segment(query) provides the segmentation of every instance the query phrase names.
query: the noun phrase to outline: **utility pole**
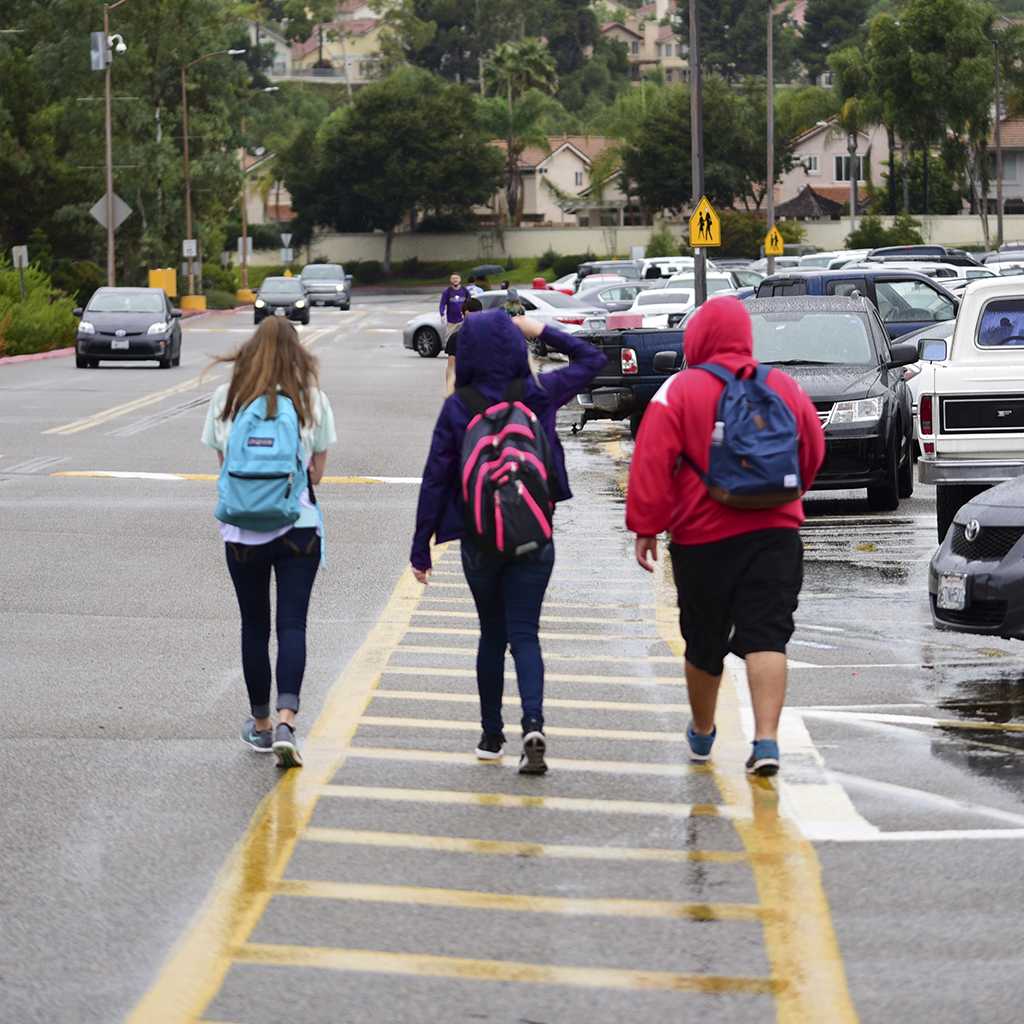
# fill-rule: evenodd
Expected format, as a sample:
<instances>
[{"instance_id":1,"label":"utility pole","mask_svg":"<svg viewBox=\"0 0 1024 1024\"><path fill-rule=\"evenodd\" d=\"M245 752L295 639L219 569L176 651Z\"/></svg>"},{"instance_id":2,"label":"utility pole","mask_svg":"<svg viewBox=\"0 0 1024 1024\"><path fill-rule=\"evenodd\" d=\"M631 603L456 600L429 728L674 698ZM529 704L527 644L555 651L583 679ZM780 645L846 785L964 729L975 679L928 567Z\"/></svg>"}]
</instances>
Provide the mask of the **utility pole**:
<instances>
[{"instance_id":1,"label":"utility pole","mask_svg":"<svg viewBox=\"0 0 1024 1024\"><path fill-rule=\"evenodd\" d=\"M187 94L187 67L183 65L180 72L181 76L182 123L183 135L183 166L185 190L186 220L185 239L192 239L192 216L190 166L189 136ZM190 254L188 258L188 295L194 295L194 275L193 258Z\"/></svg>"},{"instance_id":2,"label":"utility pole","mask_svg":"<svg viewBox=\"0 0 1024 1024\"><path fill-rule=\"evenodd\" d=\"M697 0L689 0L689 49L691 108L691 141L692 203L696 206L704 192L704 158L702 92L702 81L699 36L699 22ZM695 251L695 306L701 306L707 299L706 274L706 250L698 247Z\"/></svg>"},{"instance_id":3,"label":"utility pole","mask_svg":"<svg viewBox=\"0 0 1024 1024\"><path fill-rule=\"evenodd\" d=\"M1003 156L1001 130L1001 82L1000 59L998 42L994 42L993 46L995 57L995 136L996 158L996 191L997 213L997 235L996 248L1001 247L1004 241L1003 176Z\"/></svg>"},{"instance_id":4,"label":"utility pole","mask_svg":"<svg viewBox=\"0 0 1024 1024\"><path fill-rule=\"evenodd\" d=\"M768 234L773 228L775 223L774 200L774 180L775 176L774 163L774 57L773 22L773 0L768 0L767 19L767 98L766 102L767 128L767 174L766 178L767 196L767 212ZM772 275L775 270L775 256L767 255L767 274Z\"/></svg>"},{"instance_id":5,"label":"utility pole","mask_svg":"<svg viewBox=\"0 0 1024 1024\"><path fill-rule=\"evenodd\" d=\"M856 131L848 131L847 148L849 157L850 175L850 232L856 231L856 211L858 195L858 187L859 169L857 165L857 154L858 136Z\"/></svg>"},{"instance_id":6,"label":"utility pole","mask_svg":"<svg viewBox=\"0 0 1024 1024\"><path fill-rule=\"evenodd\" d=\"M104 3L103 12L103 29L107 50L106 68L104 74L105 132L105 194L107 245L107 283L110 288L116 285L113 199L112 132L111 88L111 62L109 50L109 38L110 34L109 17L110 6Z\"/></svg>"}]
</instances>

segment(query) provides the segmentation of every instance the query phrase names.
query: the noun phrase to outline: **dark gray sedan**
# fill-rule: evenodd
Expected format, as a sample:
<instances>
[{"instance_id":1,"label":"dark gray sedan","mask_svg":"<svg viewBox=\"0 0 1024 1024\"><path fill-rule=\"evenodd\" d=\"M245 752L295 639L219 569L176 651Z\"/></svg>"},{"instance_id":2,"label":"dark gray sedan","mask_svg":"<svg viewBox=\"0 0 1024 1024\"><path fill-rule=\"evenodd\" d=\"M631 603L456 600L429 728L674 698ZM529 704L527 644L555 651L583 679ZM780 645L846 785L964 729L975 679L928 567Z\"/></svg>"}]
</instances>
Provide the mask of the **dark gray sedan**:
<instances>
[{"instance_id":1,"label":"dark gray sedan","mask_svg":"<svg viewBox=\"0 0 1024 1024\"><path fill-rule=\"evenodd\" d=\"M933 622L941 629L1024 640L1024 481L1023 477L1005 482L982 492L959 509L940 547L932 558L929 570L929 591Z\"/></svg>"},{"instance_id":2,"label":"dark gray sedan","mask_svg":"<svg viewBox=\"0 0 1024 1024\"><path fill-rule=\"evenodd\" d=\"M74 313L80 320L76 334L76 367L81 368L96 368L101 361L156 360L163 369L180 364L182 338L180 322L181 311L172 306L164 291L158 288L102 287L94 292L85 308L75 308Z\"/></svg>"},{"instance_id":3,"label":"dark gray sedan","mask_svg":"<svg viewBox=\"0 0 1024 1024\"><path fill-rule=\"evenodd\" d=\"M309 299L300 278L275 276L266 278L260 287L254 303L254 321L257 325L267 316L277 315L305 324L309 324L310 316Z\"/></svg>"}]
</instances>

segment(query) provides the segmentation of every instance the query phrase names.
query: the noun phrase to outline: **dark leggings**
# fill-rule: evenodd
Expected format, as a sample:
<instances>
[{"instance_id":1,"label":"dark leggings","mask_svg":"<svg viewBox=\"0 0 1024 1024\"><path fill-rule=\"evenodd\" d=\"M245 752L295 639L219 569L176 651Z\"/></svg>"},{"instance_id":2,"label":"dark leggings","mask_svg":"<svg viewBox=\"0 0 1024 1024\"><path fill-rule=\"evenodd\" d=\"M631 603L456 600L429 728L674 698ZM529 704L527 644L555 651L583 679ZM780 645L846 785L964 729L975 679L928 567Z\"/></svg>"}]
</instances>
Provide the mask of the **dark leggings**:
<instances>
[{"instance_id":1,"label":"dark leggings","mask_svg":"<svg viewBox=\"0 0 1024 1024\"><path fill-rule=\"evenodd\" d=\"M312 588L320 563L320 540L315 528L300 528L262 545L226 544L226 558L241 613L241 638L243 671L253 716L258 719L269 717L272 678L269 651L271 625L270 578L272 569L276 578L277 599L276 622L278 649L276 670L278 710L287 709L297 712L306 659L306 622Z\"/></svg>"}]
</instances>

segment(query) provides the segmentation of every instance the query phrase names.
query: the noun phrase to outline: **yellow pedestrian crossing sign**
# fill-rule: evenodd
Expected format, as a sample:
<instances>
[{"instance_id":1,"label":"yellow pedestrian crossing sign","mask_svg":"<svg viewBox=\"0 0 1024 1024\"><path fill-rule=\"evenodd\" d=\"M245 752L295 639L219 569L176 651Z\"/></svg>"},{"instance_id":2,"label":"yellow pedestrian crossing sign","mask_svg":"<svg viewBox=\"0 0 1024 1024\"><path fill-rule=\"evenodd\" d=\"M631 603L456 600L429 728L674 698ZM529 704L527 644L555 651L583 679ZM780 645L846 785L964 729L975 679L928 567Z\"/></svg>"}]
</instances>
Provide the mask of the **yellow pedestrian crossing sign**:
<instances>
[{"instance_id":1,"label":"yellow pedestrian crossing sign","mask_svg":"<svg viewBox=\"0 0 1024 1024\"><path fill-rule=\"evenodd\" d=\"M776 257L784 255L784 239L777 227L773 225L765 237L764 242L764 252L766 256Z\"/></svg>"},{"instance_id":2,"label":"yellow pedestrian crossing sign","mask_svg":"<svg viewBox=\"0 0 1024 1024\"><path fill-rule=\"evenodd\" d=\"M689 231L690 247L695 248L721 247L721 222L717 213L706 196L702 196L690 218L689 225Z\"/></svg>"}]
</instances>

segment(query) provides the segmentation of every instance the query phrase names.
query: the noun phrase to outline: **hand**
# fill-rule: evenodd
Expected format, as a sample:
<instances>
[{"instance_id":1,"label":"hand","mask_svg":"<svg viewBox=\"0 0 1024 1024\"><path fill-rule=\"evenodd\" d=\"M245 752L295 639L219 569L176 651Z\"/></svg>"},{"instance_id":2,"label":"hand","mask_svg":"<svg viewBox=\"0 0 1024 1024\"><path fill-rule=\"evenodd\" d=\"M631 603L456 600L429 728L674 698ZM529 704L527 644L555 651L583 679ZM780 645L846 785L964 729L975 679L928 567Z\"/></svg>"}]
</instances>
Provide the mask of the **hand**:
<instances>
[{"instance_id":1,"label":"hand","mask_svg":"<svg viewBox=\"0 0 1024 1024\"><path fill-rule=\"evenodd\" d=\"M544 324L525 316L512 317L514 323L518 326L526 339L530 340L535 339L540 336L544 328Z\"/></svg>"},{"instance_id":2,"label":"hand","mask_svg":"<svg viewBox=\"0 0 1024 1024\"><path fill-rule=\"evenodd\" d=\"M656 537L645 537L637 536L635 542L635 555L637 563L646 571L651 573L655 572L655 564L658 559L658 541Z\"/></svg>"},{"instance_id":3,"label":"hand","mask_svg":"<svg viewBox=\"0 0 1024 1024\"><path fill-rule=\"evenodd\" d=\"M429 584L429 580L431 569L421 570L414 567L412 569L414 576L418 582L425 586Z\"/></svg>"}]
</instances>

